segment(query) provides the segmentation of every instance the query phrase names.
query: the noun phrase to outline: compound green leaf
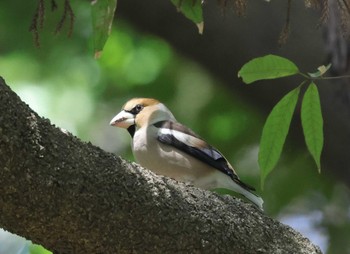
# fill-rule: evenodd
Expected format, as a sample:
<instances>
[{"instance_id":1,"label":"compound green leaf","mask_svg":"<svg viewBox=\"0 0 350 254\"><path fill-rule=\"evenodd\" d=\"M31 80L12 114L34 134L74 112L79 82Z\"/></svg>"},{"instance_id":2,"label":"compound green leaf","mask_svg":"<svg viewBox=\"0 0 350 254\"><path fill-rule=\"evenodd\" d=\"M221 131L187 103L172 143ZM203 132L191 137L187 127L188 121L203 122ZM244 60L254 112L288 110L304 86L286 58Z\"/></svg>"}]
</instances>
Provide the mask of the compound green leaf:
<instances>
[{"instance_id":1,"label":"compound green leaf","mask_svg":"<svg viewBox=\"0 0 350 254\"><path fill-rule=\"evenodd\" d=\"M249 84L258 80L270 79L274 79L289 76L294 75L299 73L299 69L294 63L287 59L279 56L272 55L265 56L253 59L244 65L243 66L238 73L238 77L242 78L244 83Z\"/></svg>"},{"instance_id":2,"label":"compound green leaf","mask_svg":"<svg viewBox=\"0 0 350 254\"><path fill-rule=\"evenodd\" d=\"M95 57L96 59L100 56L104 46L110 34L111 29L115 11L117 4L117 0L93 0L91 3L93 30L93 38Z\"/></svg>"},{"instance_id":3,"label":"compound green leaf","mask_svg":"<svg viewBox=\"0 0 350 254\"><path fill-rule=\"evenodd\" d=\"M204 27L204 26L201 1L199 0L171 0L171 1L177 8L179 12L180 12L186 17L195 23L197 26L200 34L202 34Z\"/></svg>"},{"instance_id":4,"label":"compound green leaf","mask_svg":"<svg viewBox=\"0 0 350 254\"><path fill-rule=\"evenodd\" d=\"M307 147L313 158L314 159L319 171L321 170L320 159L323 146L323 121L320 100L318 91L317 86L313 83L311 83L306 91L302 102L301 113L301 118L303 130Z\"/></svg>"},{"instance_id":5,"label":"compound green leaf","mask_svg":"<svg viewBox=\"0 0 350 254\"><path fill-rule=\"evenodd\" d=\"M298 87L291 91L280 100L275 106L269 115L263 128L260 146L258 160L261 171L261 185L263 189L265 179L267 176L273 169L276 165L280 157L286 137L288 133L291 121L299 95L300 87Z\"/></svg>"}]
</instances>

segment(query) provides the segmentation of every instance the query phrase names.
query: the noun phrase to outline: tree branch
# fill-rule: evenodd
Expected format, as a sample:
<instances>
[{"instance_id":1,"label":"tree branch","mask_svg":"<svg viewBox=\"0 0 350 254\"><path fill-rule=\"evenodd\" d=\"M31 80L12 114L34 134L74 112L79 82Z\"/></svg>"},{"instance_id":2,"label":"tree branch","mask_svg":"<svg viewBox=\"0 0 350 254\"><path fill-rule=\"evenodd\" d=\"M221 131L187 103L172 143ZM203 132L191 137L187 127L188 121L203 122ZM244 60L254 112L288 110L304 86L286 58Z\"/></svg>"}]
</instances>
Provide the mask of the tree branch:
<instances>
[{"instance_id":1,"label":"tree branch","mask_svg":"<svg viewBox=\"0 0 350 254\"><path fill-rule=\"evenodd\" d=\"M129 163L90 144L81 141L75 137L51 125L49 121L40 117L25 104L20 99L0 77L0 182L0 227L30 239L57 253L176 253L180 252L207 253L321 253L319 249L296 231L264 215L252 205L230 197L224 197L183 184L164 177L157 176L133 163Z\"/></svg>"}]
</instances>

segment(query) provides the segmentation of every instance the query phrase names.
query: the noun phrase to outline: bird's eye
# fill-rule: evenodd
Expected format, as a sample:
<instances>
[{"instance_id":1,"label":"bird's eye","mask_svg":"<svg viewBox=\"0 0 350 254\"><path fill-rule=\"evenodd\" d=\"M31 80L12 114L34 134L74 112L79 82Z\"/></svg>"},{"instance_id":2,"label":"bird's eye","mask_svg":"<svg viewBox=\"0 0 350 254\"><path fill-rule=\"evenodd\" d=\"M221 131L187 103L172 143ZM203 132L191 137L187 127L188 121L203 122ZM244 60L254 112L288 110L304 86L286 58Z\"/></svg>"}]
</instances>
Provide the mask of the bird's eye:
<instances>
[{"instance_id":1,"label":"bird's eye","mask_svg":"<svg viewBox=\"0 0 350 254\"><path fill-rule=\"evenodd\" d=\"M144 106L140 104L138 104L132 109L132 113L135 114L137 114L142 110Z\"/></svg>"}]
</instances>

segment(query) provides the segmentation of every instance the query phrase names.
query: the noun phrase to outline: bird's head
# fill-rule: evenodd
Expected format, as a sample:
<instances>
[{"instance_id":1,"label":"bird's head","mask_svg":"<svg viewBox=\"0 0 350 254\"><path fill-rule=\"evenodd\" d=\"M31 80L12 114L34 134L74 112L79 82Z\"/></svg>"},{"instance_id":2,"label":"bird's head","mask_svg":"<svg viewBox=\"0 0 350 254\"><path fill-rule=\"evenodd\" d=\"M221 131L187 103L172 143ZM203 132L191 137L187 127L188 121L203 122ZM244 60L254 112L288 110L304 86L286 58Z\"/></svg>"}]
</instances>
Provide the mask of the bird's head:
<instances>
[{"instance_id":1,"label":"bird's head","mask_svg":"<svg viewBox=\"0 0 350 254\"><path fill-rule=\"evenodd\" d=\"M159 102L158 100L150 98L133 98L126 103L122 108L122 110L111 120L110 125L118 127L127 129L132 137L136 130L143 127L153 124L159 121L168 120L175 120L175 119L171 112L167 109L165 105Z\"/></svg>"}]
</instances>

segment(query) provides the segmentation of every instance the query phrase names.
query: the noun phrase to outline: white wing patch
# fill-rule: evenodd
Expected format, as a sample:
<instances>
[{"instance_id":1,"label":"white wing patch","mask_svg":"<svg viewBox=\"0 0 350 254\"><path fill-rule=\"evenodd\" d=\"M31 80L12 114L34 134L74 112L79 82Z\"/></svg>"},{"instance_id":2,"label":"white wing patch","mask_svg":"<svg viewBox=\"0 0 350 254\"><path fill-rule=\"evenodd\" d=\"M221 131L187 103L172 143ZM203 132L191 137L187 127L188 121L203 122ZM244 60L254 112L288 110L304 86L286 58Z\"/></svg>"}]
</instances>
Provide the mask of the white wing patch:
<instances>
[{"instance_id":1,"label":"white wing patch","mask_svg":"<svg viewBox=\"0 0 350 254\"><path fill-rule=\"evenodd\" d=\"M176 139L181 142L187 145L187 146L196 147L202 147L204 142L204 141L200 139L182 132L176 130L164 128L159 128L159 133L165 135L171 135Z\"/></svg>"}]
</instances>

